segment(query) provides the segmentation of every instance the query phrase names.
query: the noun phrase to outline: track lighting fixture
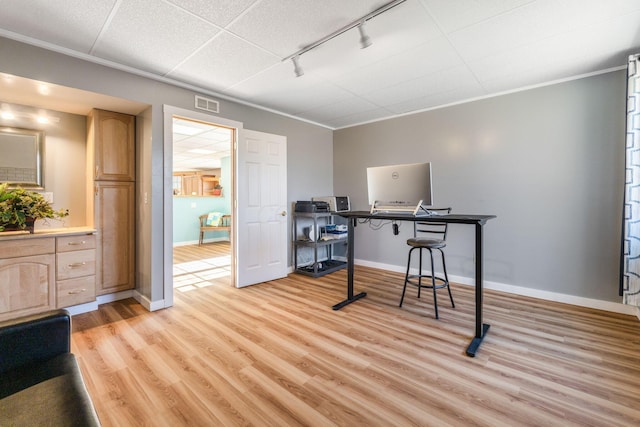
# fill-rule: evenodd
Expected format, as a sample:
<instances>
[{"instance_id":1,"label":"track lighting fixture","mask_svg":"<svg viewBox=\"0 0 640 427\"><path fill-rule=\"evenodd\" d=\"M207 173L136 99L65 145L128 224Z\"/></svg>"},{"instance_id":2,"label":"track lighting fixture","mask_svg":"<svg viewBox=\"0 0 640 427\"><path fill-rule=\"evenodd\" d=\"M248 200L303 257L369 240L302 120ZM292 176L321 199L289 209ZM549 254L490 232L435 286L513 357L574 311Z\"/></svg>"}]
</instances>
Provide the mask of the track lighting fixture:
<instances>
[{"instance_id":1,"label":"track lighting fixture","mask_svg":"<svg viewBox=\"0 0 640 427\"><path fill-rule=\"evenodd\" d=\"M361 49L364 49L368 47L372 44L371 38L365 33L364 24L365 26L365 22L363 19L358 26L358 28L360 35L360 39Z\"/></svg>"},{"instance_id":2,"label":"track lighting fixture","mask_svg":"<svg viewBox=\"0 0 640 427\"><path fill-rule=\"evenodd\" d=\"M291 58L294 66L294 72L297 78L298 77L305 75L303 70L299 64L299 55L297 55Z\"/></svg>"},{"instance_id":3,"label":"track lighting fixture","mask_svg":"<svg viewBox=\"0 0 640 427\"><path fill-rule=\"evenodd\" d=\"M303 48L297 52L282 59L282 61L292 60L296 77L301 77L304 73L299 64L299 59L301 55L319 46L353 28L358 27L360 37L359 41L362 49L369 47L372 43L371 39L365 32L364 26L365 22L377 16L406 1L407 0L394 0L379 8L372 12L327 36Z\"/></svg>"}]
</instances>

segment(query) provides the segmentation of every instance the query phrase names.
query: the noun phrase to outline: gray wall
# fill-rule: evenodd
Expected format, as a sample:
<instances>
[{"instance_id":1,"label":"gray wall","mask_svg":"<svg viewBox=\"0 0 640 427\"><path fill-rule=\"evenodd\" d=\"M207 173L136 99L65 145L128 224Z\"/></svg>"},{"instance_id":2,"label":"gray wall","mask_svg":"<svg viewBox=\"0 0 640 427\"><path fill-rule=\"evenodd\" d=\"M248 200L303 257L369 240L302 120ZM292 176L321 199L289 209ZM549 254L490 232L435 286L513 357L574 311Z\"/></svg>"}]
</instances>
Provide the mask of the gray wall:
<instances>
[{"instance_id":1,"label":"gray wall","mask_svg":"<svg viewBox=\"0 0 640 427\"><path fill-rule=\"evenodd\" d=\"M485 280L505 284L607 301L621 302L618 292L618 276L624 168L625 90L625 71L619 71L578 80L336 131L334 135L334 191L336 195L349 195L355 208L367 208L366 166L432 161L435 206L451 206L456 213L494 214L498 217L485 225ZM399 267L405 265L407 250L405 241L410 231L410 225L402 226L400 236L393 236L390 227L374 232L365 225L357 227L355 255L357 259ZM447 255L449 273L473 279L473 228L461 225L451 227Z\"/></svg>"},{"instance_id":2,"label":"gray wall","mask_svg":"<svg viewBox=\"0 0 640 427\"><path fill-rule=\"evenodd\" d=\"M137 117L138 133L138 190L138 290L153 302L163 299L163 225L164 167L163 104L193 110L195 94L203 93L160 82L0 37L0 72L132 100L148 104L151 108ZM218 98L220 102L220 117L241 122L248 129L287 136L288 180L288 198L290 202L320 194L330 194L333 188L332 175L332 130ZM145 191L148 195L149 204L144 204L141 196Z\"/></svg>"}]
</instances>

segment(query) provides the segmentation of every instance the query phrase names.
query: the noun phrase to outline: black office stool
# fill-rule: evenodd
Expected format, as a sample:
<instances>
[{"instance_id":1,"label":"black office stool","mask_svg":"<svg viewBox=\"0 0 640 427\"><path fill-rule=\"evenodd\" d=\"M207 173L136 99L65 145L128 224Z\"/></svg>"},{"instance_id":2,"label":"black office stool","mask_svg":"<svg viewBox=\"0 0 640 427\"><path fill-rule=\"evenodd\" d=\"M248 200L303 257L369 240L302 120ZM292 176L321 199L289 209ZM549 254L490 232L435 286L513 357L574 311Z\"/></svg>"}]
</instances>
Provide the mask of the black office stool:
<instances>
[{"instance_id":1,"label":"black office stool","mask_svg":"<svg viewBox=\"0 0 640 427\"><path fill-rule=\"evenodd\" d=\"M439 318L438 311L436 290L443 288L447 288L453 309L455 306L449 284L444 254L442 250L446 245L447 223L414 222L414 237L408 239L407 243L411 248L408 254L408 259L407 268L402 295L399 306L402 307L407 285L410 284L418 288L418 298L420 298L420 292L422 288L428 288L433 289L434 306L436 319ZM433 250L438 250L441 254L444 277L436 277L433 256ZM431 266L431 274L423 274L422 269L422 252L424 248L429 251ZM419 250L419 261L418 274L410 275L411 258L412 252L417 249ZM437 209L429 209L440 214L447 214L451 212L451 208L441 208ZM423 279L430 279L428 284L423 284Z\"/></svg>"}]
</instances>

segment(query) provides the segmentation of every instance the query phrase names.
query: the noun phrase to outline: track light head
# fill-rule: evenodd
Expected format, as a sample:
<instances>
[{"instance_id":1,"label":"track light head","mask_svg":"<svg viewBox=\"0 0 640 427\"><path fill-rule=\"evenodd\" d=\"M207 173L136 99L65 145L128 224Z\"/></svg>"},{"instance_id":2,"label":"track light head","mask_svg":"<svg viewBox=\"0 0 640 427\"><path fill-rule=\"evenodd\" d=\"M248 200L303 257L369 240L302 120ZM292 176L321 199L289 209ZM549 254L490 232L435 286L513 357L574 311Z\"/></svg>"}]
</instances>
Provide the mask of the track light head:
<instances>
[{"instance_id":1,"label":"track light head","mask_svg":"<svg viewBox=\"0 0 640 427\"><path fill-rule=\"evenodd\" d=\"M302 68L299 64L299 55L297 55L291 58L294 66L294 72L296 76L296 77L300 77L304 75L304 72Z\"/></svg>"},{"instance_id":2,"label":"track light head","mask_svg":"<svg viewBox=\"0 0 640 427\"><path fill-rule=\"evenodd\" d=\"M364 49L368 47L372 44L371 38L366 34L364 28L365 22L363 19L358 26L358 28L360 35L360 39L361 49Z\"/></svg>"}]
</instances>

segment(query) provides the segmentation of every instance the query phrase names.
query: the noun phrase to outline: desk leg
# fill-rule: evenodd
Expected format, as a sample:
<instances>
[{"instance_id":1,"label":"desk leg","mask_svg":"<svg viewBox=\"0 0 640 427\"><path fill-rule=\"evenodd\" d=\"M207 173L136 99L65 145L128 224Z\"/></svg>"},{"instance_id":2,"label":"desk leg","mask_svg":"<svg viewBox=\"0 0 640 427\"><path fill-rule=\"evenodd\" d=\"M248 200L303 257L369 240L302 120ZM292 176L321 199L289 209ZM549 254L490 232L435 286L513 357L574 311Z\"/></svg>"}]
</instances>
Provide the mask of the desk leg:
<instances>
[{"instance_id":1,"label":"desk leg","mask_svg":"<svg viewBox=\"0 0 640 427\"><path fill-rule=\"evenodd\" d=\"M354 243L355 225L357 218L348 218L347 254L347 272L348 276L347 283L347 299L333 306L333 310L338 310L351 303L366 296L366 292L362 292L354 296Z\"/></svg>"},{"instance_id":2,"label":"desk leg","mask_svg":"<svg viewBox=\"0 0 640 427\"><path fill-rule=\"evenodd\" d=\"M475 253L476 257L475 288L475 299L476 305L475 309L476 313L475 335L467 349L466 354L471 357L475 357L477 351L484 338L484 337L490 326L489 324L484 324L483 321L483 237L482 233L483 225L478 222L475 226Z\"/></svg>"}]
</instances>

